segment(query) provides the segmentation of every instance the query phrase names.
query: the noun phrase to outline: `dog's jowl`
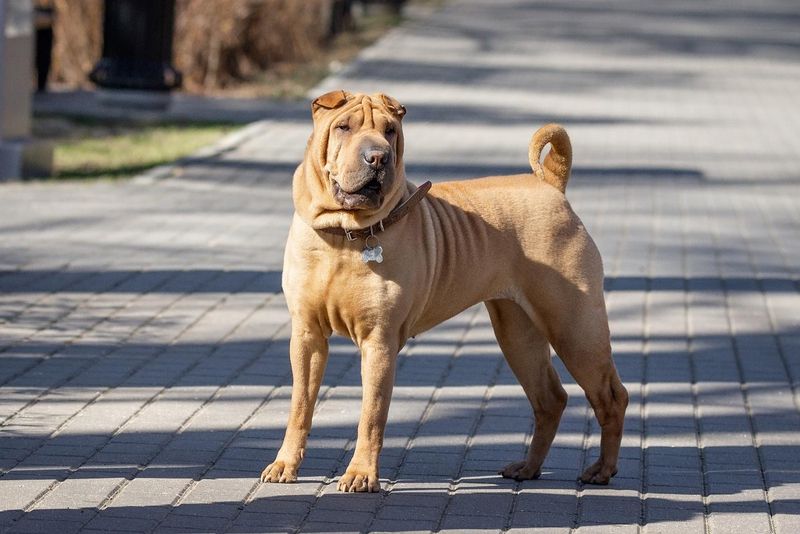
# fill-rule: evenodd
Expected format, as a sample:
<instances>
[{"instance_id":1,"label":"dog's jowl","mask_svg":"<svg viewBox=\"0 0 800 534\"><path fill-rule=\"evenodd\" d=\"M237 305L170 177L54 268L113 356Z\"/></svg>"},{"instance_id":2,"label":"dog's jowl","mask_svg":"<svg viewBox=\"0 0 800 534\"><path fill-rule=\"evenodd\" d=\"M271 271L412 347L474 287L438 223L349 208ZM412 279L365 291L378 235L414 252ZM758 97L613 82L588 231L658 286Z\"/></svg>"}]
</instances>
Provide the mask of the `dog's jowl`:
<instances>
[{"instance_id":1,"label":"dog's jowl","mask_svg":"<svg viewBox=\"0 0 800 534\"><path fill-rule=\"evenodd\" d=\"M318 97L312 104L314 128L303 159L293 177L294 215L285 252L283 286L292 321L290 348L293 383L290 413L284 441L273 463L265 468L260 479L269 482L294 482L304 454L314 408L328 356L328 341L333 332L350 337L361 350L363 398L354 456L338 484L341 491L379 491L379 457L394 380L397 353L410 337L425 331L477 303L485 302L501 350L532 404L536 428L526 458L501 468L502 476L520 480L538 478L568 398L550 361L551 345L588 398L601 428L600 458L579 476L585 483L606 484L615 473L628 397L613 364L603 290L602 262L596 246L564 195L571 166L571 145L565 130L554 123L537 130L528 146L532 173L415 186L405 180L402 120L407 110L396 100L383 94L364 95L337 91ZM549 143L552 149L540 164L542 149Z\"/></svg>"}]
</instances>

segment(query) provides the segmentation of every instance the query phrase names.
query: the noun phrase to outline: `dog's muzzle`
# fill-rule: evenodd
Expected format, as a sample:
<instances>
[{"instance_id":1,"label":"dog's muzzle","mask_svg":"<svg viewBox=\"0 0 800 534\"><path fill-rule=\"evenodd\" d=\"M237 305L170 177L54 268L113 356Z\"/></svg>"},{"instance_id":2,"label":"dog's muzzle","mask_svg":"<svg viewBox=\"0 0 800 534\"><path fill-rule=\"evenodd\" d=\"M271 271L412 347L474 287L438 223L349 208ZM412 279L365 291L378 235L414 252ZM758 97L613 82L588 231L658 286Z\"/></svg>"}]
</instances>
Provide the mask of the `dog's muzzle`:
<instances>
[{"instance_id":1,"label":"dog's muzzle","mask_svg":"<svg viewBox=\"0 0 800 534\"><path fill-rule=\"evenodd\" d=\"M381 179L376 175L363 186L357 190L350 192L345 191L335 179L332 180L333 195L336 201L346 210L373 209L380 207L383 199Z\"/></svg>"}]
</instances>

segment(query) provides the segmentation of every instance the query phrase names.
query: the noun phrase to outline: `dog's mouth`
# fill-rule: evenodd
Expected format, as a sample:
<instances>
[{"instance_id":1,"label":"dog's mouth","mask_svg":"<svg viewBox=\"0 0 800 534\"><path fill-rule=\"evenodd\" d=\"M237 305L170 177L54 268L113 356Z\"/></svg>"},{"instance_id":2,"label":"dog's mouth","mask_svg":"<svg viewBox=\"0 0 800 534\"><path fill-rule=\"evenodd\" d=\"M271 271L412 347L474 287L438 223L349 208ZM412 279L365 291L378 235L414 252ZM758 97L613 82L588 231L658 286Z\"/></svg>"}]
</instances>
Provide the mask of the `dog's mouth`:
<instances>
[{"instance_id":1,"label":"dog's mouth","mask_svg":"<svg viewBox=\"0 0 800 534\"><path fill-rule=\"evenodd\" d=\"M382 200L382 186L377 177L372 179L359 189L352 192L348 192L344 191L336 180L332 180L333 194L336 201L346 210L374 209L380 207Z\"/></svg>"}]
</instances>

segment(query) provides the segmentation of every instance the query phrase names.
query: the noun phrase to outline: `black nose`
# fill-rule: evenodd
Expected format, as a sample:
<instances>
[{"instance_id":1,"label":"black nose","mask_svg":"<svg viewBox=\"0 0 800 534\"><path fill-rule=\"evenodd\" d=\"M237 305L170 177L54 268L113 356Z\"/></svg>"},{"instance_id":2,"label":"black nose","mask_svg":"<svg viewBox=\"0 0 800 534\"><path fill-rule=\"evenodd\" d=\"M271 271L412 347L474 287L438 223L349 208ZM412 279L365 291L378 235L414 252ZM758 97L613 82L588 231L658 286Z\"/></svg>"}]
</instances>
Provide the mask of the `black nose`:
<instances>
[{"instance_id":1,"label":"black nose","mask_svg":"<svg viewBox=\"0 0 800 534\"><path fill-rule=\"evenodd\" d=\"M383 168L388 163L389 157L389 151L386 149L379 149L373 148L365 151L363 157L365 162L374 169L379 170Z\"/></svg>"}]
</instances>

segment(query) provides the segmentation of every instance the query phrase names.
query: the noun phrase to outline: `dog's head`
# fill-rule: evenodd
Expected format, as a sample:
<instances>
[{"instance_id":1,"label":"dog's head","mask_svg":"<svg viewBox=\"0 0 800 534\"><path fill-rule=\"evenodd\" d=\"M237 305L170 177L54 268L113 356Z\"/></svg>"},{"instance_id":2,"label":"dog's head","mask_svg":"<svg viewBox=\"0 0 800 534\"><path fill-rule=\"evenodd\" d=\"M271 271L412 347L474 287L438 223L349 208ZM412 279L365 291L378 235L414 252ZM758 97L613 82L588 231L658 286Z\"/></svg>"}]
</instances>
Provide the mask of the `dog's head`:
<instances>
[{"instance_id":1,"label":"dog's head","mask_svg":"<svg viewBox=\"0 0 800 534\"><path fill-rule=\"evenodd\" d=\"M402 165L403 139L401 122L406 110L398 101L384 94L351 94L344 91L334 91L319 97L312 102L312 112L314 123L314 134L311 145L317 150L311 157L317 157L325 182L324 186L338 209L349 211L362 211L364 215L380 209L387 199L396 197L396 193L404 186L404 174Z\"/></svg>"}]
</instances>

